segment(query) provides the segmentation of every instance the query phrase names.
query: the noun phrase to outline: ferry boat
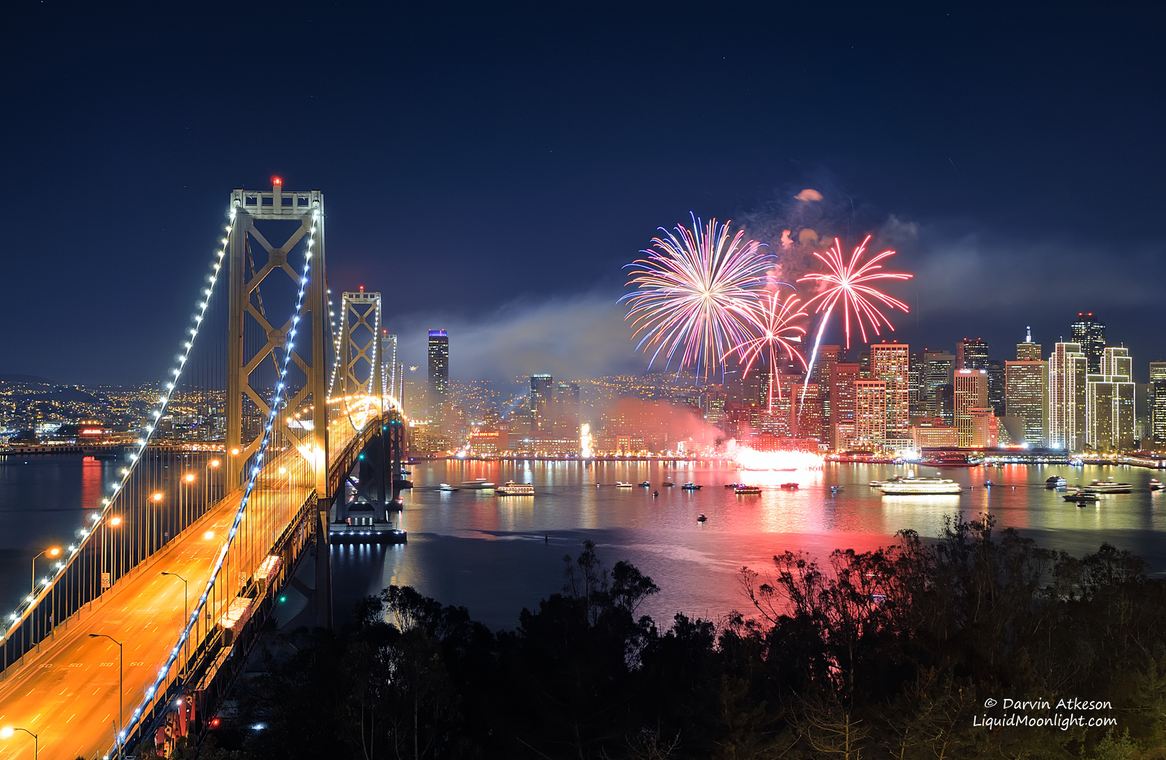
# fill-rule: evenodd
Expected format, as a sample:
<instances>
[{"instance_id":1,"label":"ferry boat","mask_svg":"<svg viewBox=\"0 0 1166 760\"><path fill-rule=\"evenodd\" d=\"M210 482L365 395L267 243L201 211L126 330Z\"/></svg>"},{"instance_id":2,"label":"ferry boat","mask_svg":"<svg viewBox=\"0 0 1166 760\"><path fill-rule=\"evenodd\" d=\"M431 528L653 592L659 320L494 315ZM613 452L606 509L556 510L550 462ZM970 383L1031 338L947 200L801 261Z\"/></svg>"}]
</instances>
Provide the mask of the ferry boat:
<instances>
[{"instance_id":1,"label":"ferry boat","mask_svg":"<svg viewBox=\"0 0 1166 760\"><path fill-rule=\"evenodd\" d=\"M519 483L512 481L508 482L496 488L495 493L499 496L532 496L536 494L533 485L528 483Z\"/></svg>"},{"instance_id":2,"label":"ferry boat","mask_svg":"<svg viewBox=\"0 0 1166 760\"><path fill-rule=\"evenodd\" d=\"M734 487L735 494L740 495L759 495L762 493L762 489L758 486L739 484Z\"/></svg>"},{"instance_id":3,"label":"ferry boat","mask_svg":"<svg viewBox=\"0 0 1166 760\"><path fill-rule=\"evenodd\" d=\"M884 483L880 489L883 495L893 496L910 495L955 495L961 493L962 487L956 481L945 478L924 478L904 478L893 482L889 481Z\"/></svg>"},{"instance_id":4,"label":"ferry boat","mask_svg":"<svg viewBox=\"0 0 1166 760\"><path fill-rule=\"evenodd\" d=\"M459 488L446 483L440 483L437 490L443 492L455 492L459 490Z\"/></svg>"},{"instance_id":5,"label":"ferry boat","mask_svg":"<svg viewBox=\"0 0 1166 760\"><path fill-rule=\"evenodd\" d=\"M905 479L904 476L897 475L885 480L873 480L868 483L870 487L877 490L888 484L897 483Z\"/></svg>"},{"instance_id":6,"label":"ferry boat","mask_svg":"<svg viewBox=\"0 0 1166 760\"><path fill-rule=\"evenodd\" d=\"M1065 478L1060 476L1052 476L1045 480L1045 487L1051 490L1062 489L1067 486L1067 482Z\"/></svg>"},{"instance_id":7,"label":"ferry boat","mask_svg":"<svg viewBox=\"0 0 1166 760\"><path fill-rule=\"evenodd\" d=\"M699 490L703 487L701 485L691 482L687 482L681 486L682 490L693 491Z\"/></svg>"},{"instance_id":8,"label":"ferry boat","mask_svg":"<svg viewBox=\"0 0 1166 760\"><path fill-rule=\"evenodd\" d=\"M614 487L621 488L632 488L633 484L629 482L617 481Z\"/></svg>"},{"instance_id":9,"label":"ferry boat","mask_svg":"<svg viewBox=\"0 0 1166 760\"><path fill-rule=\"evenodd\" d=\"M1132 484L1116 482L1111 479L1106 481L1094 480L1087 486L1083 487L1081 490L1087 493L1100 494L1131 494L1133 490Z\"/></svg>"},{"instance_id":10,"label":"ferry boat","mask_svg":"<svg viewBox=\"0 0 1166 760\"><path fill-rule=\"evenodd\" d=\"M472 480L463 482L460 487L469 490L487 490L495 488L495 484L482 478Z\"/></svg>"}]
</instances>

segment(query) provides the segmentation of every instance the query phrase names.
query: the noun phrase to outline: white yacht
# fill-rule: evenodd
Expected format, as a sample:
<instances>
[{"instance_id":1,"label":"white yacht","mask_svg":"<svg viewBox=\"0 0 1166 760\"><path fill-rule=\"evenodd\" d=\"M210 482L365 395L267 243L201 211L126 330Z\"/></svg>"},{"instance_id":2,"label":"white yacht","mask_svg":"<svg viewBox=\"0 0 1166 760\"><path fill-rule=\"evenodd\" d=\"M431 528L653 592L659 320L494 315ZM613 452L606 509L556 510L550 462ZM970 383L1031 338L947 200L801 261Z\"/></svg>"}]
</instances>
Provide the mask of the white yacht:
<instances>
[{"instance_id":1,"label":"white yacht","mask_svg":"<svg viewBox=\"0 0 1166 760\"><path fill-rule=\"evenodd\" d=\"M1107 494L1130 494L1133 490L1133 486L1128 483L1115 482L1111 479L1103 481L1099 480L1094 480L1087 486L1085 486L1080 489L1086 493L1091 493L1100 495Z\"/></svg>"},{"instance_id":2,"label":"white yacht","mask_svg":"<svg viewBox=\"0 0 1166 760\"><path fill-rule=\"evenodd\" d=\"M528 483L519 483L512 481L508 482L495 488L495 494L499 496L532 496L536 494L533 485Z\"/></svg>"},{"instance_id":3,"label":"white yacht","mask_svg":"<svg viewBox=\"0 0 1166 760\"><path fill-rule=\"evenodd\" d=\"M920 477L918 478L903 478L899 480L884 482L879 489L883 495L890 496L917 495L959 495L963 488L954 480L943 478Z\"/></svg>"}]
</instances>

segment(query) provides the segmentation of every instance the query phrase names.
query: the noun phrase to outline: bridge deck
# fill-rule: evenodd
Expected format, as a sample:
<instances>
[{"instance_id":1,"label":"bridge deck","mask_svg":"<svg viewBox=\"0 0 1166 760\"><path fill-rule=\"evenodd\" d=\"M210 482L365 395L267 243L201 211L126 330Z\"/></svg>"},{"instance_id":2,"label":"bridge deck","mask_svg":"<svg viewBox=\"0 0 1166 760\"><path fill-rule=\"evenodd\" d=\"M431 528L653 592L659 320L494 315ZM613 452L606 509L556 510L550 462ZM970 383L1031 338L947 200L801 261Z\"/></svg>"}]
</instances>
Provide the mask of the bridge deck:
<instances>
[{"instance_id":1,"label":"bridge deck","mask_svg":"<svg viewBox=\"0 0 1166 760\"><path fill-rule=\"evenodd\" d=\"M118 648L106 639L89 638L90 631L104 633L124 642L124 699L126 720L164 663L184 624L183 585L176 579L159 575L164 569L188 578L190 607L194 607L209 578L211 566L221 547L243 493L240 487L216 504L211 510L99 599L59 626L52 637L5 674L0 683L0 725L32 726L39 735L41 756L57 758L91 757L112 745L118 718ZM231 554L242 559L242 576L233 568L226 575L231 598L263 558L289 518L310 494L310 489L255 489L245 521L259 522L272 533L270 541L253 541L251 548L237 543ZM18 736L0 743L0 759L29 756ZM191 651L214 629L203 624L196 628L189 643Z\"/></svg>"}]
</instances>

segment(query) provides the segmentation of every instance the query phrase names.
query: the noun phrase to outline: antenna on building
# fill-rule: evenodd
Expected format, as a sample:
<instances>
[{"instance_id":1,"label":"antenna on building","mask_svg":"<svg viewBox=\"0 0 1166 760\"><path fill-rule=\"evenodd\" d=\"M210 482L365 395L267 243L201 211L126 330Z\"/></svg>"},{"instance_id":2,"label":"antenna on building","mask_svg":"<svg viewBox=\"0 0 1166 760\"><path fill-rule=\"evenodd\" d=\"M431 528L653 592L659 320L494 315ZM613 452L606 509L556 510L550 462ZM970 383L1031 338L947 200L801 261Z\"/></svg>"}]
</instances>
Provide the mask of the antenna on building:
<instances>
[{"instance_id":1,"label":"antenna on building","mask_svg":"<svg viewBox=\"0 0 1166 760\"><path fill-rule=\"evenodd\" d=\"M1026 326L1026 338L1025 343L1032 343L1031 326Z\"/></svg>"}]
</instances>

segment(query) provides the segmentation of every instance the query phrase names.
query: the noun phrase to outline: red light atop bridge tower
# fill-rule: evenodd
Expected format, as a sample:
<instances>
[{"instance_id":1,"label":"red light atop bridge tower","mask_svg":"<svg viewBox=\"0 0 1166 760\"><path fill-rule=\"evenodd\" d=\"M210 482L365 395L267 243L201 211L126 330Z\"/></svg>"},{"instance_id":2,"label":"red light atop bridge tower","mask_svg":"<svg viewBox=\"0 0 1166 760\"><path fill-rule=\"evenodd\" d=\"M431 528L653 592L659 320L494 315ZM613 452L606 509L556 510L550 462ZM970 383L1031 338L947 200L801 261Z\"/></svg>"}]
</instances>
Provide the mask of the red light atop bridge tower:
<instances>
[{"instance_id":1,"label":"red light atop bridge tower","mask_svg":"<svg viewBox=\"0 0 1166 760\"><path fill-rule=\"evenodd\" d=\"M281 187L283 183L283 179L278 176L272 176L271 180L273 187Z\"/></svg>"}]
</instances>

